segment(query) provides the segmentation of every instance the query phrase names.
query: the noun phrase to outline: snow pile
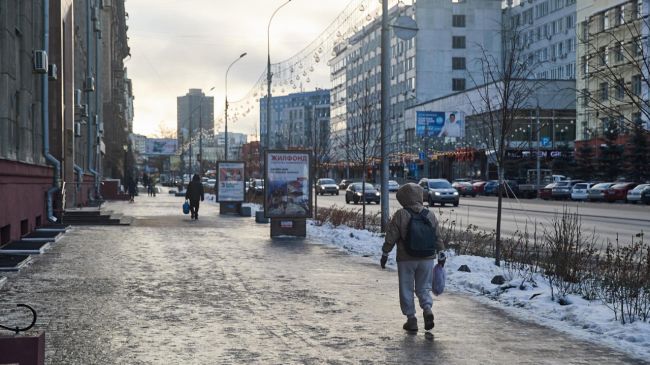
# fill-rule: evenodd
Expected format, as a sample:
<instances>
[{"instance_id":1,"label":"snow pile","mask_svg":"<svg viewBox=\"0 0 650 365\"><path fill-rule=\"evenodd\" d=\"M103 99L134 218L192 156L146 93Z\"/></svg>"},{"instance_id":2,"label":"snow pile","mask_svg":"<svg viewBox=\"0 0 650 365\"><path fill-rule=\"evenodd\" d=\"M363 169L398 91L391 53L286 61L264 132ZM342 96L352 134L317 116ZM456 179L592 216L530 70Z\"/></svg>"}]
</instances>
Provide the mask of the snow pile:
<instances>
[{"instance_id":1,"label":"snow pile","mask_svg":"<svg viewBox=\"0 0 650 365\"><path fill-rule=\"evenodd\" d=\"M494 265L494 259L474 256L456 255L449 251L446 265L447 277L446 290L476 295L481 302L502 308L514 315L570 334L579 338L602 343L642 359L650 359L650 323L639 322L623 325L614 319L612 311L600 301L588 301L578 296L570 295L566 298L570 304L562 305L551 299L551 291L547 281L540 275L534 275L531 281L522 282L521 278L505 269ZM317 238L316 242L335 246L351 254L370 258L379 264L383 239L380 235L343 226L335 227L329 225L317 226L311 221L307 227L309 236ZM503 285L490 284L494 275L501 275L507 280ZM396 269L395 249L389 257L388 266ZM462 265L467 265L472 272L460 272L456 270Z\"/></svg>"}]
</instances>

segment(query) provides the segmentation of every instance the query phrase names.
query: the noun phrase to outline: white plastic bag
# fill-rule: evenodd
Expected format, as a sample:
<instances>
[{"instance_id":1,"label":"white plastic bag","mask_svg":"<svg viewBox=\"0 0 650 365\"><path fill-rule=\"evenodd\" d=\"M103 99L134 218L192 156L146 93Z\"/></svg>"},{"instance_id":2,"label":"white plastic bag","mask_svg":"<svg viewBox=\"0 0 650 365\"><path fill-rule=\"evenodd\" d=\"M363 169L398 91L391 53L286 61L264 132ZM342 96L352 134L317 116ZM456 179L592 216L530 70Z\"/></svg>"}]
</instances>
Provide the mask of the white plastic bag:
<instances>
[{"instance_id":1,"label":"white plastic bag","mask_svg":"<svg viewBox=\"0 0 650 365\"><path fill-rule=\"evenodd\" d=\"M443 293L445 286L446 277L446 273L443 266L441 266L439 262L433 267L433 275L432 290L433 294L437 296Z\"/></svg>"}]
</instances>

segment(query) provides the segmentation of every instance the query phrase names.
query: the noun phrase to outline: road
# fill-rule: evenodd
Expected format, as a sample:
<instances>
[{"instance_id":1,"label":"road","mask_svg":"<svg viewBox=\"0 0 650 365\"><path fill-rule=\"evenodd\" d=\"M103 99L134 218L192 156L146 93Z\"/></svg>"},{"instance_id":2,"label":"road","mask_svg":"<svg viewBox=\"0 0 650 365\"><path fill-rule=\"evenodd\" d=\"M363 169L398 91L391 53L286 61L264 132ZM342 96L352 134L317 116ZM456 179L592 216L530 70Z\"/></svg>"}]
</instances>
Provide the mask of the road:
<instances>
[{"instance_id":1,"label":"road","mask_svg":"<svg viewBox=\"0 0 650 365\"><path fill-rule=\"evenodd\" d=\"M0 293L6 306L0 307L1 324L22 323L24 314L11 308L10 303L29 303L39 312L39 320L32 332L46 331L46 365L119 364L410 364L643 364L612 349L577 339L551 329L514 318L467 295L449 293L436 298L434 304L436 323L433 335L407 335L401 328L404 319L399 310L397 274L394 270L381 270L376 261L348 255L312 239L269 239L269 224L255 224L252 218L218 215L217 205L209 202L202 204L199 222L181 214L182 198L160 194L156 197L138 196L134 204L115 202L106 204L106 209L135 217L134 225L127 227L76 227L21 272L12 274Z\"/></svg>"},{"instance_id":2,"label":"road","mask_svg":"<svg viewBox=\"0 0 650 365\"><path fill-rule=\"evenodd\" d=\"M620 243L628 243L637 233L650 231L650 206L618 203L600 203L561 201L548 201L533 199L503 199L502 231L507 235L512 235L519 231L523 231L527 228L530 233L537 223L539 233L549 224L555 215L562 212L566 208L569 212L581 214L583 232L595 232L600 242L604 243L608 241L615 242L618 234ZM487 231L495 230L496 225L497 197L461 197L459 207L446 206L442 207L436 206L434 211L443 217L454 219L459 229L464 229L468 223ZM343 190L340 196L318 196L318 206L323 207L335 206L353 209L360 209L362 205L346 204ZM400 207L395 197L395 193L391 193L389 204L391 214ZM366 206L369 212L374 213L380 211L380 205L371 204Z\"/></svg>"}]
</instances>

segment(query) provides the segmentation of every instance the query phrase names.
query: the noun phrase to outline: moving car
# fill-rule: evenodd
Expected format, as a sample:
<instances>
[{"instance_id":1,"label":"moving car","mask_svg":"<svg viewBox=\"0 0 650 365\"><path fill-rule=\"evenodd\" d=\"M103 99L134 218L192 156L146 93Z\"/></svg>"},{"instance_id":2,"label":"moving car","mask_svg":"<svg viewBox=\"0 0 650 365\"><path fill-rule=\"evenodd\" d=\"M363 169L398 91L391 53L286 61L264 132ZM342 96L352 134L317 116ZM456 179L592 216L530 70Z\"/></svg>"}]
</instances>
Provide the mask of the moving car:
<instances>
[{"instance_id":1,"label":"moving car","mask_svg":"<svg viewBox=\"0 0 650 365\"><path fill-rule=\"evenodd\" d=\"M323 194L339 195L339 188L333 179L327 178L322 178L317 180L316 186L315 190L316 194L325 195Z\"/></svg>"},{"instance_id":2,"label":"moving car","mask_svg":"<svg viewBox=\"0 0 650 365\"><path fill-rule=\"evenodd\" d=\"M592 183L576 183L571 190L571 200L580 201L586 201L588 198L588 192L590 188L595 184Z\"/></svg>"},{"instance_id":3,"label":"moving car","mask_svg":"<svg viewBox=\"0 0 650 365\"><path fill-rule=\"evenodd\" d=\"M598 183L590 188L588 191L588 201L604 201L605 191L615 184L613 183Z\"/></svg>"},{"instance_id":4,"label":"moving car","mask_svg":"<svg viewBox=\"0 0 650 365\"><path fill-rule=\"evenodd\" d=\"M637 183L623 182L621 183L617 183L611 186L611 187L604 191L604 200L611 203L617 201L621 200L626 201L628 191L631 190L637 186Z\"/></svg>"},{"instance_id":5,"label":"moving car","mask_svg":"<svg viewBox=\"0 0 650 365\"><path fill-rule=\"evenodd\" d=\"M647 191L650 192L650 184L640 184L633 189L628 191L627 196L627 202L629 202L635 204L643 199L642 198L642 194Z\"/></svg>"},{"instance_id":6,"label":"moving car","mask_svg":"<svg viewBox=\"0 0 650 365\"><path fill-rule=\"evenodd\" d=\"M357 204L363 200L364 187L363 183L356 182L358 183L351 183L346 190L345 200L347 205L351 202ZM374 188L373 184L365 183L365 201L368 203L374 202L380 205L380 192Z\"/></svg>"},{"instance_id":7,"label":"moving car","mask_svg":"<svg viewBox=\"0 0 650 365\"><path fill-rule=\"evenodd\" d=\"M394 180L389 180L388 183L388 191L391 192L396 192L400 187L399 183L398 183Z\"/></svg>"},{"instance_id":8,"label":"moving car","mask_svg":"<svg viewBox=\"0 0 650 365\"><path fill-rule=\"evenodd\" d=\"M434 206L437 202L443 206L448 203L458 207L459 203L459 193L446 179L429 179L425 178L420 180L419 184L424 190L423 200L428 202L429 206Z\"/></svg>"},{"instance_id":9,"label":"moving car","mask_svg":"<svg viewBox=\"0 0 650 365\"><path fill-rule=\"evenodd\" d=\"M344 179L340 181L339 185L338 185L340 190L346 190L348 187L352 182L352 180L351 180Z\"/></svg>"},{"instance_id":10,"label":"moving car","mask_svg":"<svg viewBox=\"0 0 650 365\"><path fill-rule=\"evenodd\" d=\"M473 185L469 182L453 182L452 187L456 189L460 195L464 197L468 195L474 197L476 197L477 193L475 190Z\"/></svg>"}]
</instances>

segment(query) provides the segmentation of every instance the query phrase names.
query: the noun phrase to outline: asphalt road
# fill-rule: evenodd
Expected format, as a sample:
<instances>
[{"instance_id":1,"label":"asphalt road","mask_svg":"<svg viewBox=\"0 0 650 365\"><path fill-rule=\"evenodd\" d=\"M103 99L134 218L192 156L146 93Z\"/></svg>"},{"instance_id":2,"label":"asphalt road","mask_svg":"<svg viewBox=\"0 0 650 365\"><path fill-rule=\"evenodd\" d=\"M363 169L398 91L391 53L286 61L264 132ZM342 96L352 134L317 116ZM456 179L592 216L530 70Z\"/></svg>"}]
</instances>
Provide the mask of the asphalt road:
<instances>
[{"instance_id":1,"label":"asphalt road","mask_svg":"<svg viewBox=\"0 0 650 365\"><path fill-rule=\"evenodd\" d=\"M523 232L526 228L531 233L537 223L539 233L549 225L555 216L566 208L570 212L580 214L582 222L583 232L590 233L594 232L602 244L608 241L615 242L618 236L619 242L625 244L631 241L633 236L641 232L650 232L650 206L618 203L599 203L564 201L547 201L535 199L507 199L503 198L502 231L507 235L513 235L518 231ZM473 224L486 231L490 231L496 229L497 197L461 197L459 207L445 206L446 207L435 206L435 213L455 220L458 228L463 229L469 224ZM344 191L341 191L339 196L318 196L318 206L323 207L335 206L353 209L361 209L361 205L345 204ZM391 193L389 204L391 214L400 207L395 197L395 193ZM372 213L380 211L380 206L374 203L366 206L367 210Z\"/></svg>"}]
</instances>

